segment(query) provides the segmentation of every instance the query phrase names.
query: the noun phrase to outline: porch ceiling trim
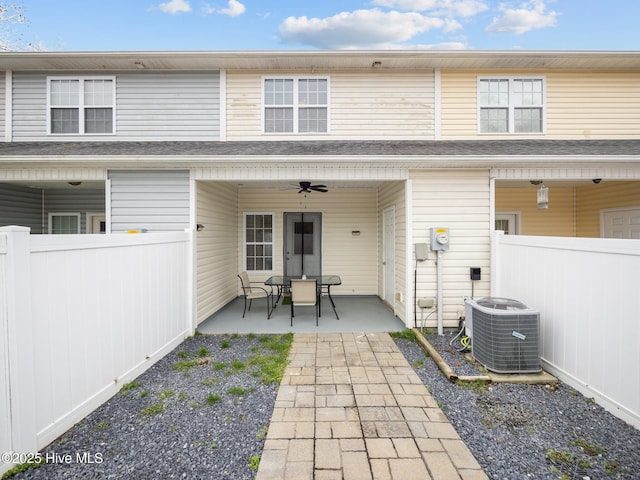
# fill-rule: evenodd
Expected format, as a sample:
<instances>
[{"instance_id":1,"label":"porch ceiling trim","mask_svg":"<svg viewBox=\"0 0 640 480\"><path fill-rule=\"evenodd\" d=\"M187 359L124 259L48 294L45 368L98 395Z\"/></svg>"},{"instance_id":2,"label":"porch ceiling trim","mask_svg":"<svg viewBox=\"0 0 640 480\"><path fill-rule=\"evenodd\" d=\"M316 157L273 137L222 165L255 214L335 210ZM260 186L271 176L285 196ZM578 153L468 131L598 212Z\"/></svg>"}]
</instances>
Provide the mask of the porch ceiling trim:
<instances>
[{"instance_id":1,"label":"porch ceiling trim","mask_svg":"<svg viewBox=\"0 0 640 480\"><path fill-rule=\"evenodd\" d=\"M349 155L335 156L312 155L303 157L297 156L201 156L144 156L140 155L104 156L20 156L0 157L0 168L20 169L20 167L39 168L59 168L77 170L84 166L90 169L113 168L171 168L175 169L194 168L228 168L239 170L249 165L253 168L273 169L274 166L290 169L296 166L312 165L343 169L354 168L362 169L368 166L375 168L490 168L494 167L511 168L533 167L537 168L586 167L605 164L617 168L625 166L640 168L640 154L638 155L569 155L545 156L523 155L415 155L399 156L385 155L377 156L371 155L353 156Z\"/></svg>"},{"instance_id":2,"label":"porch ceiling trim","mask_svg":"<svg viewBox=\"0 0 640 480\"><path fill-rule=\"evenodd\" d=\"M103 168L69 167L65 167L61 168L48 165L46 169L37 168L0 168L0 181L14 182L35 181L41 182L44 181L71 181L75 180L88 181L92 180L99 181L107 179L107 170ZM4 162L0 160L0 166L3 166Z\"/></svg>"},{"instance_id":3,"label":"porch ceiling trim","mask_svg":"<svg viewBox=\"0 0 640 480\"><path fill-rule=\"evenodd\" d=\"M590 179L598 178L617 179L622 180L627 179L631 180L640 179L640 165L636 166L620 165L610 165L606 165L578 167L572 168L560 167L553 167L539 168L535 167L529 168L506 168L500 167L491 169L491 177L497 180L533 180L542 179L547 180L572 178L573 179Z\"/></svg>"}]
</instances>

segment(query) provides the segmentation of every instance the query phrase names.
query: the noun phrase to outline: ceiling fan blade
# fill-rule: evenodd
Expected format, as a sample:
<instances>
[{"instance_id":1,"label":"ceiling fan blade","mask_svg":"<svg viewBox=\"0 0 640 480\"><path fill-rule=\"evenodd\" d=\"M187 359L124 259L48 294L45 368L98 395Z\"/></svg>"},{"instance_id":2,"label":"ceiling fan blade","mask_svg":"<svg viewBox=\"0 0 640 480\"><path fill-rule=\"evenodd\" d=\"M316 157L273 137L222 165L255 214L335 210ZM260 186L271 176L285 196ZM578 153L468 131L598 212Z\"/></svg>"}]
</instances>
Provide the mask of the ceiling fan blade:
<instances>
[{"instance_id":1,"label":"ceiling fan blade","mask_svg":"<svg viewBox=\"0 0 640 480\"><path fill-rule=\"evenodd\" d=\"M325 193L329 191L328 190L326 186L322 185L315 185L310 187L312 191L313 190L319 192Z\"/></svg>"}]
</instances>

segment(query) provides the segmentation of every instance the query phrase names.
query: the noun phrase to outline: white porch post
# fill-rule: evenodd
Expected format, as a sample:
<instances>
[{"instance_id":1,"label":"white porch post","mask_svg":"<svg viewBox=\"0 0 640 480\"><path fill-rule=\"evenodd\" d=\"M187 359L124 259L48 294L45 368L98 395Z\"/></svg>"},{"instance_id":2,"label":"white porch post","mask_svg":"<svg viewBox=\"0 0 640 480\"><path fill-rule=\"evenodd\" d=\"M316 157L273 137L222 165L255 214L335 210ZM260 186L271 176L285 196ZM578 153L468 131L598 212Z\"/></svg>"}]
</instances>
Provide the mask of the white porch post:
<instances>
[{"instance_id":1,"label":"white porch post","mask_svg":"<svg viewBox=\"0 0 640 480\"><path fill-rule=\"evenodd\" d=\"M1 326L4 330L6 345L3 345L7 364L8 409L8 416L9 424L11 451L35 454L37 447L34 353L33 348L33 328L30 268L30 229L26 227L10 226L0 228L0 233L6 234L6 248L4 284L0 288L3 288L5 297L5 311L0 313Z\"/></svg>"}]
</instances>

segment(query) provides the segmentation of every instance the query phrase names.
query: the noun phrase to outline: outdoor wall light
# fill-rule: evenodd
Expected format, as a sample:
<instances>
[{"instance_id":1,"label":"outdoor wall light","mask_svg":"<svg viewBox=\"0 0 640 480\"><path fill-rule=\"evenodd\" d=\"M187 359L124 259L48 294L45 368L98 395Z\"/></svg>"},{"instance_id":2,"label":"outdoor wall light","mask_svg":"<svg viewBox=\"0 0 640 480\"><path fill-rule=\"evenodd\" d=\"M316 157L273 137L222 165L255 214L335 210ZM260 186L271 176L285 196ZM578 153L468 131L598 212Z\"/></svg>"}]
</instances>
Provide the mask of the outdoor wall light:
<instances>
[{"instance_id":1,"label":"outdoor wall light","mask_svg":"<svg viewBox=\"0 0 640 480\"><path fill-rule=\"evenodd\" d=\"M201 231L206 227L202 224L198 223L196 227L197 232L198 231Z\"/></svg>"},{"instance_id":2,"label":"outdoor wall light","mask_svg":"<svg viewBox=\"0 0 640 480\"><path fill-rule=\"evenodd\" d=\"M544 184L543 183L541 187L537 192L537 205L538 209L547 209L548 207L548 187L544 186Z\"/></svg>"},{"instance_id":3,"label":"outdoor wall light","mask_svg":"<svg viewBox=\"0 0 640 480\"><path fill-rule=\"evenodd\" d=\"M360 230L354 230L351 232L352 236L360 236L361 233Z\"/></svg>"},{"instance_id":4,"label":"outdoor wall light","mask_svg":"<svg viewBox=\"0 0 640 480\"><path fill-rule=\"evenodd\" d=\"M372 64L372 66L373 68L377 68L381 67L382 63L381 61L375 61Z\"/></svg>"}]
</instances>

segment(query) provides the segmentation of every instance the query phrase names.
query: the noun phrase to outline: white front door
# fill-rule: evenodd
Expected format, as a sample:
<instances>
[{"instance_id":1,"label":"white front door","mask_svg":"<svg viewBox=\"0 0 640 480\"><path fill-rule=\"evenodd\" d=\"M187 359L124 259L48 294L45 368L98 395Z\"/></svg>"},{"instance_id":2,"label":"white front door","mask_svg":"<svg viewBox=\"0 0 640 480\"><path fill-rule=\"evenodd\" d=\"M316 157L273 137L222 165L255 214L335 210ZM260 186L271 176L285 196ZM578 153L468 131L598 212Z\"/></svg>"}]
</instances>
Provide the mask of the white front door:
<instances>
[{"instance_id":1,"label":"white front door","mask_svg":"<svg viewBox=\"0 0 640 480\"><path fill-rule=\"evenodd\" d=\"M633 208L609 209L601 211L601 238L640 239L640 207L631 207Z\"/></svg>"},{"instance_id":2,"label":"white front door","mask_svg":"<svg viewBox=\"0 0 640 480\"><path fill-rule=\"evenodd\" d=\"M384 301L393 307L395 304L394 300L395 294L395 207L389 207L383 211L383 290L383 297Z\"/></svg>"}]
</instances>

